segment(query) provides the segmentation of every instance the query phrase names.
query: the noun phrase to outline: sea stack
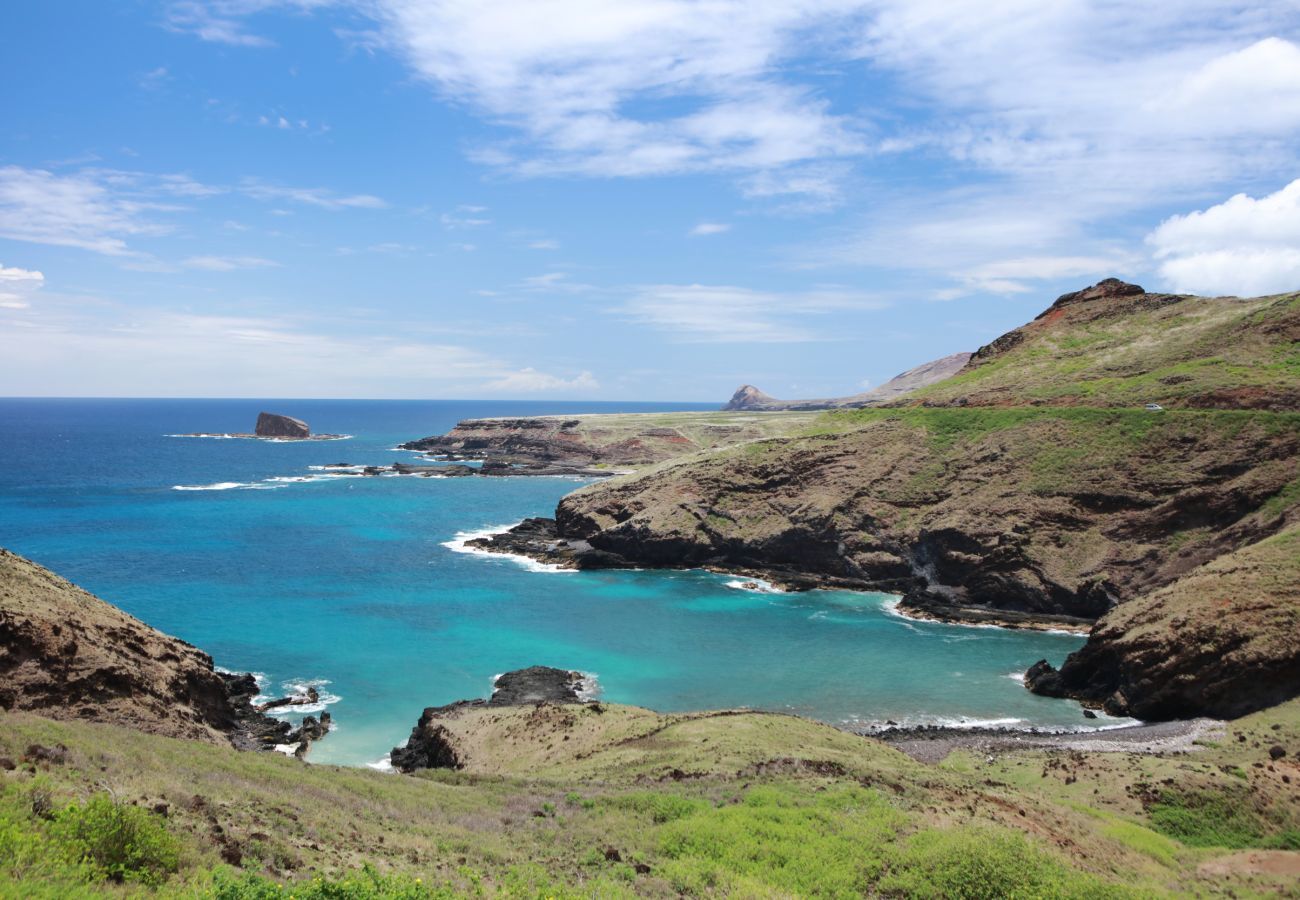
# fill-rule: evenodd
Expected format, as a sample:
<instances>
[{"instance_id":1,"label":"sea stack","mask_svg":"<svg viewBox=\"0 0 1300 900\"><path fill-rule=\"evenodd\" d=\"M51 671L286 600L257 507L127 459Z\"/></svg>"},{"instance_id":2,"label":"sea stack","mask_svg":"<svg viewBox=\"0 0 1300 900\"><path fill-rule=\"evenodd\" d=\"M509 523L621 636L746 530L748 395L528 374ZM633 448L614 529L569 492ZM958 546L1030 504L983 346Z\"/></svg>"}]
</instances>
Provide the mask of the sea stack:
<instances>
[{"instance_id":1,"label":"sea stack","mask_svg":"<svg viewBox=\"0 0 1300 900\"><path fill-rule=\"evenodd\" d=\"M258 417L254 433L259 437L290 438L307 438L311 436L311 431L307 423L301 420L283 415L266 412L261 412Z\"/></svg>"}]
</instances>

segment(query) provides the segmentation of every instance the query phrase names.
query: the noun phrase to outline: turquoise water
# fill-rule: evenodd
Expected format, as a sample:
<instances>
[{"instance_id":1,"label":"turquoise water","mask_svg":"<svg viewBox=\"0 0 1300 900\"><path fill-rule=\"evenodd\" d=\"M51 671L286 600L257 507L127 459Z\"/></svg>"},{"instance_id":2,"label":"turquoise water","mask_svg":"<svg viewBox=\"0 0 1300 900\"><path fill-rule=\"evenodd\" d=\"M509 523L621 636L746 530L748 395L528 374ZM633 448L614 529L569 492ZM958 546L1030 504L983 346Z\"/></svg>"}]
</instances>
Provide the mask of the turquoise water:
<instances>
[{"instance_id":1,"label":"turquoise water","mask_svg":"<svg viewBox=\"0 0 1300 900\"><path fill-rule=\"evenodd\" d=\"M890 613L886 595L843 592L760 593L727 586L736 579L703 572L551 573L512 559L456 552L457 535L551 513L558 499L582 482L559 478L520 479L328 478L310 467L339 462L385 464L415 456L393 449L398 442L445 430L469 416L685 409L690 405L455 402L164 400L0 400L0 544L35 559L146 621L205 649L226 669L263 673L268 694L308 681L320 683L338 728L311 752L314 762L375 763L404 738L423 707L488 693L493 674L537 663L593 672L605 699L668 711L741 706L793 712L833 722L981 722L1066 727L1085 724L1077 704L1030 695L1015 677L1040 657L1058 663L1083 641L1077 636L911 622ZM245 432L261 408L306 418L316 431L353 434L345 441L293 443L167 437L190 431Z\"/></svg>"}]
</instances>

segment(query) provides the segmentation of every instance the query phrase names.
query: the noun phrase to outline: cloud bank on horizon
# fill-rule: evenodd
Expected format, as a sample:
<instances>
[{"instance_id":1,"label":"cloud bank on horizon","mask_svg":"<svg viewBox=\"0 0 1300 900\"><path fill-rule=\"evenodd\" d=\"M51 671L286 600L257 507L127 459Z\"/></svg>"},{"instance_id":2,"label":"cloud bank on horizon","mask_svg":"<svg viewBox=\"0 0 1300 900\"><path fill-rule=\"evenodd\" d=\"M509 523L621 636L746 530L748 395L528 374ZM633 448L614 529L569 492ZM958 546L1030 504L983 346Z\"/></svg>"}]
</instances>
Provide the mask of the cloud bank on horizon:
<instances>
[{"instance_id":1,"label":"cloud bank on horizon","mask_svg":"<svg viewBox=\"0 0 1300 900\"><path fill-rule=\"evenodd\" d=\"M84 0L70 17L29 3L0 13L12 45L0 67L16 91L0 146L0 353L14 363L0 374L0 394L512 396L722 400L738 382L759 383L777 395L832 395L992 338L1036 313L1056 294L1114 274L1174 292L1252 295L1300 288L1300 12L1291 2L1130 5L1108 2L880 0L163 0L116 9Z\"/></svg>"}]
</instances>

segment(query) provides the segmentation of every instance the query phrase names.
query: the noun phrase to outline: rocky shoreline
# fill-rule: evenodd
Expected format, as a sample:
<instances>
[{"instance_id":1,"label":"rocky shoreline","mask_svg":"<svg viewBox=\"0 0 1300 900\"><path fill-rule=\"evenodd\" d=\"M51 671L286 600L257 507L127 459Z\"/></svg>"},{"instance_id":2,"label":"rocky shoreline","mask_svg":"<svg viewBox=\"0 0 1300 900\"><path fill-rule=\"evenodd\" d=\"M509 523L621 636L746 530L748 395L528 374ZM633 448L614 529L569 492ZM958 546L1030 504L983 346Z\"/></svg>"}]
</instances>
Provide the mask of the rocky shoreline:
<instances>
[{"instance_id":1,"label":"rocky shoreline","mask_svg":"<svg viewBox=\"0 0 1300 900\"><path fill-rule=\"evenodd\" d=\"M718 573L759 580L781 591L832 590L868 591L899 594L901 599L895 610L902 616L919 620L971 625L983 625L1014 629L1064 631L1087 635L1095 620L1056 614L957 606L937 600L919 581L904 579L867 581L791 569L732 565L724 562L674 566L670 564L649 565L594 547L586 540L560 537L555 518L531 517L505 531L467 541L465 546L488 552L525 557L550 566L568 569L699 568Z\"/></svg>"},{"instance_id":2,"label":"rocky shoreline","mask_svg":"<svg viewBox=\"0 0 1300 900\"><path fill-rule=\"evenodd\" d=\"M388 466L358 465L342 462L329 464L320 468L327 474L352 475L375 477L396 475L437 478L480 477L528 477L561 476L585 478L604 478L623 473L609 469L570 465L556 465L516 463L489 460L476 467L457 463L428 464L394 463Z\"/></svg>"},{"instance_id":3,"label":"rocky shoreline","mask_svg":"<svg viewBox=\"0 0 1300 900\"><path fill-rule=\"evenodd\" d=\"M1225 722L1207 717L1083 731L1046 731L1034 729L988 728L965 729L942 726L924 726L858 733L880 740L922 762L938 763L955 751L963 750L994 755L1001 753L1038 749L1097 752L1142 753L1184 753L1194 751L1196 742L1220 738L1226 727Z\"/></svg>"}]
</instances>

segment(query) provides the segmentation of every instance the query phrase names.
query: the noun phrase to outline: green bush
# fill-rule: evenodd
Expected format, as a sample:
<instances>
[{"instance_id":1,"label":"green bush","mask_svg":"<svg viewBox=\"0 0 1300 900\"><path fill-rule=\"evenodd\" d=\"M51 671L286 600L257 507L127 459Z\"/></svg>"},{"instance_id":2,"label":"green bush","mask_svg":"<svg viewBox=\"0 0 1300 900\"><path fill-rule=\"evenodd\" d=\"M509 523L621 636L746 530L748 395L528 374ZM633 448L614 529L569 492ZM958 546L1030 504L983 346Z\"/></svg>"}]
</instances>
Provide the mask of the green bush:
<instances>
[{"instance_id":1,"label":"green bush","mask_svg":"<svg viewBox=\"0 0 1300 900\"><path fill-rule=\"evenodd\" d=\"M1240 849L1262 845L1264 834L1261 821L1252 811L1244 790L1232 791L1164 791L1159 800L1148 809L1148 815L1154 829L1176 839L1189 846Z\"/></svg>"},{"instance_id":2,"label":"green bush","mask_svg":"<svg viewBox=\"0 0 1300 900\"><path fill-rule=\"evenodd\" d=\"M637 792L610 799L609 804L617 808L650 815L654 823L661 824L679 819L708 808L709 804L703 801L668 793L648 792Z\"/></svg>"},{"instance_id":3,"label":"green bush","mask_svg":"<svg viewBox=\"0 0 1300 900\"><path fill-rule=\"evenodd\" d=\"M155 814L131 805L120 804L106 794L97 794L83 804L71 804L58 813L49 827L50 836L62 846L71 859L90 866L103 877L120 882L136 882L151 885L159 884L178 869L180 846Z\"/></svg>"},{"instance_id":4,"label":"green bush","mask_svg":"<svg viewBox=\"0 0 1300 900\"><path fill-rule=\"evenodd\" d=\"M694 895L712 891L747 896L768 893L829 897L854 897L863 895L882 871L882 847L894 838L904 819L878 792L854 786L833 788L817 793L795 788L765 787L749 790L742 803L702 811L667 824L660 834L661 852L670 859L661 872L681 892Z\"/></svg>"},{"instance_id":5,"label":"green bush","mask_svg":"<svg viewBox=\"0 0 1300 900\"><path fill-rule=\"evenodd\" d=\"M1126 895L1123 889L1070 869L1018 833L988 828L969 827L961 829L921 831L893 851L889 863L891 873L879 883L879 889L887 895L950 900L999 900L1114 897Z\"/></svg>"}]
</instances>

